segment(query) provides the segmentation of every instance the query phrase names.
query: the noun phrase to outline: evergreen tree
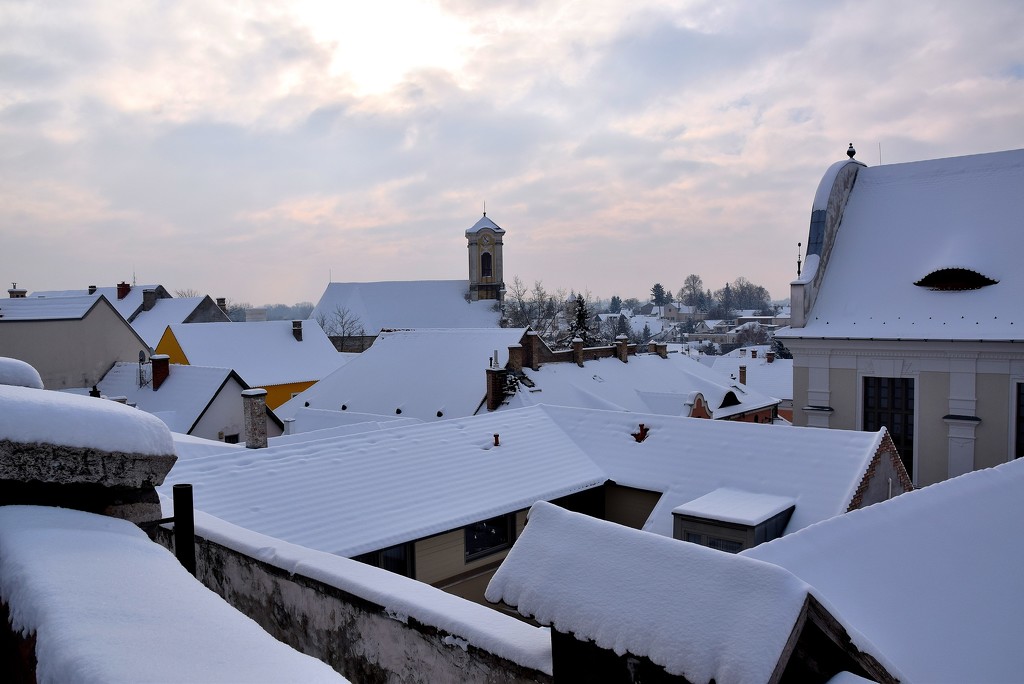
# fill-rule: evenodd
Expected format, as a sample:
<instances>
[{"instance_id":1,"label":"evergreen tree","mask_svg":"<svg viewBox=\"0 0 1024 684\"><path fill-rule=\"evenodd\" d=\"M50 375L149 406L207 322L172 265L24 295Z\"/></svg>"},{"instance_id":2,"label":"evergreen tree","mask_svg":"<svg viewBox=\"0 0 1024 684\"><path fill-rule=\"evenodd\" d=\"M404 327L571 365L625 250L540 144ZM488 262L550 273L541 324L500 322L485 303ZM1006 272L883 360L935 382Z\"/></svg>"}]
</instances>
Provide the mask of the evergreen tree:
<instances>
[{"instance_id":1,"label":"evergreen tree","mask_svg":"<svg viewBox=\"0 0 1024 684\"><path fill-rule=\"evenodd\" d=\"M622 306L622 300L616 295L611 297L609 308L609 313L620 313Z\"/></svg>"},{"instance_id":2,"label":"evergreen tree","mask_svg":"<svg viewBox=\"0 0 1024 684\"><path fill-rule=\"evenodd\" d=\"M657 306L663 306L666 302L665 295L666 295L664 287L659 283L655 283L651 290L652 302Z\"/></svg>"}]
</instances>

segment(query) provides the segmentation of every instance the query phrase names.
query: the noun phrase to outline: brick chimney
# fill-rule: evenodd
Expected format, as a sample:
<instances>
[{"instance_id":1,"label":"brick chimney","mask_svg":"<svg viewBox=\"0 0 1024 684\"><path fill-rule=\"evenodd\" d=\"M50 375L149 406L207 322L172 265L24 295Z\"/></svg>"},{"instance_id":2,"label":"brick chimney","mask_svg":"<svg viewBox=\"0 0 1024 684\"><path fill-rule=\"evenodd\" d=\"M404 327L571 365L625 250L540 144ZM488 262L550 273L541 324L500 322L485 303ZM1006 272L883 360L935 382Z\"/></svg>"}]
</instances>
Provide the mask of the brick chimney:
<instances>
[{"instance_id":1,"label":"brick chimney","mask_svg":"<svg viewBox=\"0 0 1024 684\"><path fill-rule=\"evenodd\" d=\"M243 419L246 447L254 449L267 447L266 408L266 400L267 390L260 388L245 390L241 393L243 404Z\"/></svg>"},{"instance_id":2,"label":"brick chimney","mask_svg":"<svg viewBox=\"0 0 1024 684\"><path fill-rule=\"evenodd\" d=\"M292 323L292 333L295 340L301 342L303 339L302 320L293 320Z\"/></svg>"},{"instance_id":3,"label":"brick chimney","mask_svg":"<svg viewBox=\"0 0 1024 684\"><path fill-rule=\"evenodd\" d=\"M152 378L153 391L157 391L169 375L169 356L164 354L156 354L151 356Z\"/></svg>"},{"instance_id":4,"label":"brick chimney","mask_svg":"<svg viewBox=\"0 0 1024 684\"><path fill-rule=\"evenodd\" d=\"M90 296L91 295L95 294L97 287L96 285L89 285L88 288L87 292Z\"/></svg>"},{"instance_id":5,"label":"brick chimney","mask_svg":"<svg viewBox=\"0 0 1024 684\"><path fill-rule=\"evenodd\" d=\"M155 289L143 289L143 298L142 311L150 311L154 306L157 300L157 294Z\"/></svg>"},{"instance_id":6,"label":"brick chimney","mask_svg":"<svg viewBox=\"0 0 1024 684\"><path fill-rule=\"evenodd\" d=\"M751 357L752 359L756 359L757 357L757 350L755 349L751 349Z\"/></svg>"},{"instance_id":7,"label":"brick chimney","mask_svg":"<svg viewBox=\"0 0 1024 684\"><path fill-rule=\"evenodd\" d=\"M584 343L580 337L575 337L572 341L572 352L573 362L577 364L578 366L583 367L584 363L583 353Z\"/></svg>"},{"instance_id":8,"label":"brick chimney","mask_svg":"<svg viewBox=\"0 0 1024 684\"><path fill-rule=\"evenodd\" d=\"M509 370L516 373L521 372L523 367L523 346L520 344L517 344L508 346L509 356L509 363L508 361Z\"/></svg>"},{"instance_id":9,"label":"brick chimney","mask_svg":"<svg viewBox=\"0 0 1024 684\"><path fill-rule=\"evenodd\" d=\"M490 411L496 410L501 404L505 397L505 388L507 376L507 371L502 368L492 368L490 367L486 369L486 396L487 410Z\"/></svg>"},{"instance_id":10,"label":"brick chimney","mask_svg":"<svg viewBox=\"0 0 1024 684\"><path fill-rule=\"evenodd\" d=\"M226 297L219 297L215 299L217 305L226 316L228 315L228 308L226 302Z\"/></svg>"},{"instance_id":11,"label":"brick chimney","mask_svg":"<svg viewBox=\"0 0 1024 684\"><path fill-rule=\"evenodd\" d=\"M765 357L768 364L773 363L775 359L775 352L771 351L767 351Z\"/></svg>"},{"instance_id":12,"label":"brick chimney","mask_svg":"<svg viewBox=\"0 0 1024 684\"><path fill-rule=\"evenodd\" d=\"M536 331L527 331L527 346L526 355L524 359L524 364L529 366L532 370L537 371L540 367L540 349L541 343L539 335Z\"/></svg>"},{"instance_id":13,"label":"brick chimney","mask_svg":"<svg viewBox=\"0 0 1024 684\"><path fill-rule=\"evenodd\" d=\"M117 284L117 299L120 300L124 299L127 296L131 289L131 285L123 281Z\"/></svg>"},{"instance_id":14,"label":"brick chimney","mask_svg":"<svg viewBox=\"0 0 1024 684\"><path fill-rule=\"evenodd\" d=\"M8 291L10 298L26 298L27 290L23 288L18 288L16 283L12 283L12 287Z\"/></svg>"},{"instance_id":15,"label":"brick chimney","mask_svg":"<svg viewBox=\"0 0 1024 684\"><path fill-rule=\"evenodd\" d=\"M739 365L739 383L745 385L746 383L746 375L747 369L746 365Z\"/></svg>"},{"instance_id":16,"label":"brick chimney","mask_svg":"<svg viewBox=\"0 0 1024 684\"><path fill-rule=\"evenodd\" d=\"M667 343L655 343L655 348L656 352L661 358L666 359L668 358L668 347Z\"/></svg>"},{"instance_id":17,"label":"brick chimney","mask_svg":"<svg viewBox=\"0 0 1024 684\"><path fill-rule=\"evenodd\" d=\"M624 334L620 334L615 338L616 356L618 359L624 363L628 363L628 337Z\"/></svg>"}]
</instances>

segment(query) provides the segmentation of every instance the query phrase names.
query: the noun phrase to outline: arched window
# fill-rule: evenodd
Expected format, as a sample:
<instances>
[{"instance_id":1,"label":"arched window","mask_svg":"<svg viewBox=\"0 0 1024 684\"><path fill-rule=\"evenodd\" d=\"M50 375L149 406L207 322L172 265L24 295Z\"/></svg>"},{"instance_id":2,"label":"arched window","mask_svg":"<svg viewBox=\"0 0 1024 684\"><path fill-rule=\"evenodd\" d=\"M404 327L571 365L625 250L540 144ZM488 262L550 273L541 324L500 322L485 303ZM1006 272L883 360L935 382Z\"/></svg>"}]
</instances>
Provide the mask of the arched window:
<instances>
[{"instance_id":1,"label":"arched window","mask_svg":"<svg viewBox=\"0 0 1024 684\"><path fill-rule=\"evenodd\" d=\"M492 277L492 255L487 252L481 253L481 278L488 278Z\"/></svg>"}]
</instances>

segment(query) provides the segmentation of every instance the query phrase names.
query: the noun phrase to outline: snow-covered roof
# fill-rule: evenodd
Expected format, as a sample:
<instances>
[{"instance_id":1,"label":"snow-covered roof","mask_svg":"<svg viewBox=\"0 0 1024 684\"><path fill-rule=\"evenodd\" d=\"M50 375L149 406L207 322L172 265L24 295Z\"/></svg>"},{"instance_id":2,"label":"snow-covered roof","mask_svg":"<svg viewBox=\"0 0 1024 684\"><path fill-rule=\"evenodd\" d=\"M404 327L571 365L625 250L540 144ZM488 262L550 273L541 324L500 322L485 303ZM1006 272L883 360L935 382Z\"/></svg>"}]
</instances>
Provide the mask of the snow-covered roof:
<instances>
[{"instance_id":1,"label":"snow-covered roof","mask_svg":"<svg viewBox=\"0 0 1024 684\"><path fill-rule=\"evenodd\" d=\"M629 318L629 323L632 330L635 335L642 335L645 326L647 326L652 336L657 335L663 331L665 327L665 321L655 315L635 315Z\"/></svg>"},{"instance_id":2,"label":"snow-covered roof","mask_svg":"<svg viewBox=\"0 0 1024 684\"><path fill-rule=\"evenodd\" d=\"M348 363L278 408L278 415L287 418L303 407L434 420L468 416L476 412L486 397L485 368L497 350L499 366L504 367L508 360L508 347L519 343L526 330L522 328L458 328L406 330L382 333L370 348L355 357Z\"/></svg>"},{"instance_id":3,"label":"snow-covered roof","mask_svg":"<svg viewBox=\"0 0 1024 684\"><path fill-rule=\"evenodd\" d=\"M493 414L298 443L268 446L255 457L252 450L230 452L179 461L167 476L163 490L169 493L173 483L193 483L197 508L239 526L314 549L347 557L451 530L481 520L530 507L536 500L556 498L605 483L606 476L542 410L523 414ZM493 446L493 434L499 434L500 446Z\"/></svg>"},{"instance_id":4,"label":"snow-covered roof","mask_svg":"<svg viewBox=\"0 0 1024 684\"><path fill-rule=\"evenodd\" d=\"M0 357L0 385L10 385L38 389L45 389L40 376L33 366L21 360L5 357Z\"/></svg>"},{"instance_id":5,"label":"snow-covered roof","mask_svg":"<svg viewBox=\"0 0 1024 684\"><path fill-rule=\"evenodd\" d=\"M317 409L302 407L300 401L300 406L289 416L292 434L271 438L271 444L276 440L293 441L309 433L316 433L324 435L339 434L350 434L354 432L416 424L424 422L415 418L406 418L396 415L379 415L348 411ZM274 411L278 416L286 403Z\"/></svg>"},{"instance_id":6,"label":"snow-covered roof","mask_svg":"<svg viewBox=\"0 0 1024 684\"><path fill-rule=\"evenodd\" d=\"M797 504L786 530L786 534L846 512L883 438L885 431L873 432L818 429L728 421L718 421L548 406L542 408L605 473L617 484L664 493L642 529L672 537L672 510L723 487L793 499ZM649 430L645 441L637 443L630 433L636 433L640 422Z\"/></svg>"},{"instance_id":7,"label":"snow-covered roof","mask_svg":"<svg viewBox=\"0 0 1024 684\"><path fill-rule=\"evenodd\" d=\"M909 682L1018 682L1024 669L1024 653L1019 644L1024 628L1024 597L1016 570L1024 564L1024 546L1021 542L1020 522L1024 517L1024 459L997 467L976 471L861 509L743 552L746 556L782 566L808 583L855 628L896 663Z\"/></svg>"},{"instance_id":8,"label":"snow-covered roof","mask_svg":"<svg viewBox=\"0 0 1024 684\"><path fill-rule=\"evenodd\" d=\"M162 289L161 285L133 285L123 299L117 299L118 290L117 286L107 287L97 287L91 295L87 289L40 291L33 292L28 298L48 298L89 297L94 299L103 296L107 299L123 318L129 320L143 306L143 290L151 290Z\"/></svg>"},{"instance_id":9,"label":"snow-covered roof","mask_svg":"<svg viewBox=\"0 0 1024 684\"><path fill-rule=\"evenodd\" d=\"M506 232L484 214L472 227L466 230L466 235L477 233L484 229L490 229L496 233L503 234Z\"/></svg>"},{"instance_id":10,"label":"snow-covered roof","mask_svg":"<svg viewBox=\"0 0 1024 684\"><path fill-rule=\"evenodd\" d=\"M280 321L176 324L168 327L191 365L234 369L248 384L255 386L267 386L320 380L350 360L353 355L339 353L316 322L308 320L302 322L302 341L296 340L292 333L292 321Z\"/></svg>"},{"instance_id":11,"label":"snow-covered roof","mask_svg":"<svg viewBox=\"0 0 1024 684\"><path fill-rule=\"evenodd\" d=\"M158 298L150 310L140 310L136 316L130 323L142 339L152 348L156 347L168 325L183 323L199 306L206 297L185 297L181 298Z\"/></svg>"},{"instance_id":12,"label":"snow-covered roof","mask_svg":"<svg viewBox=\"0 0 1024 684\"><path fill-rule=\"evenodd\" d=\"M769 682L808 595L809 586L782 568L700 546L658 537L540 502L530 510L529 523L489 583L485 596L491 602L503 601L545 625L621 655L627 653L644 657L691 682Z\"/></svg>"},{"instance_id":13,"label":"snow-covered roof","mask_svg":"<svg viewBox=\"0 0 1024 684\"><path fill-rule=\"evenodd\" d=\"M143 383L140 387L140 364L120 362L114 365L96 386L107 397L126 397L127 402L148 413L154 414L174 432L187 433L192 429L233 373L230 369L176 364L169 364L169 373L157 391L153 391L151 363L141 365ZM244 390L248 388L238 376L233 375Z\"/></svg>"},{"instance_id":14,"label":"snow-covered roof","mask_svg":"<svg viewBox=\"0 0 1024 684\"><path fill-rule=\"evenodd\" d=\"M770 364L761 352L757 358L741 357L731 355L725 356L705 357L710 363L713 371L734 382L738 382L740 366L746 366L746 386L766 395L785 400L793 400L793 359L775 358Z\"/></svg>"},{"instance_id":15,"label":"snow-covered roof","mask_svg":"<svg viewBox=\"0 0 1024 684\"><path fill-rule=\"evenodd\" d=\"M586 361L582 367L572 363L544 363L538 371L523 369L526 375L534 384L534 388L523 384L507 401L507 406L512 408L541 404L615 410L678 416L689 415L695 391L702 394L714 418L723 418L777 404L779 400L725 378L684 354L669 354L665 360L656 354L631 355L627 364L615 358L606 358ZM733 395L739 403L732 403Z\"/></svg>"},{"instance_id":16,"label":"snow-covered roof","mask_svg":"<svg viewBox=\"0 0 1024 684\"><path fill-rule=\"evenodd\" d=\"M1020 305L1020 293L1024 291L1024 273L1018 256L1024 252L1024 233L1020 229L1020 217L1024 212L1024 149L986 154L861 168L847 202L816 298L803 328L792 328L779 333L780 338L929 339L962 340L1020 340L1024 334L1024 309ZM977 289L965 290L937 290L914 284L943 269L963 269L998 282Z\"/></svg>"},{"instance_id":17,"label":"snow-covered roof","mask_svg":"<svg viewBox=\"0 0 1024 684\"><path fill-rule=\"evenodd\" d=\"M175 481L195 484L196 508L234 524L307 547L349 556L428 536L614 480L620 484L665 493L644 529L671 537L672 509L724 486L793 499L797 504L787 530L792 531L846 511L883 434L798 428L542 406L417 425L377 429L350 435L304 433L298 443L289 438L274 441L255 458L252 450L225 449L222 453L182 457L164 480L167 492ZM638 444L631 435L640 421L650 427L647 439ZM493 435L498 433L500 446L493 447Z\"/></svg>"},{"instance_id":18,"label":"snow-covered roof","mask_svg":"<svg viewBox=\"0 0 1024 684\"><path fill-rule=\"evenodd\" d=\"M752 492L726 487L722 487L673 509L672 513L716 520L751 526L755 526L795 505L796 501L792 497L771 495L760 492Z\"/></svg>"},{"instance_id":19,"label":"snow-covered roof","mask_svg":"<svg viewBox=\"0 0 1024 684\"><path fill-rule=\"evenodd\" d=\"M98 297L82 296L67 297L37 298L33 297L0 299L0 322L15 320L53 320L82 319L98 301Z\"/></svg>"},{"instance_id":20,"label":"snow-covered roof","mask_svg":"<svg viewBox=\"0 0 1024 684\"><path fill-rule=\"evenodd\" d=\"M298 652L273 637L191 576L171 553L148 538L136 525L119 519L55 507L0 506L0 597L11 609L11 626L15 632L35 634L36 677L42 682L284 682L345 682L344 678L322 662Z\"/></svg>"},{"instance_id":21,"label":"snow-covered roof","mask_svg":"<svg viewBox=\"0 0 1024 684\"><path fill-rule=\"evenodd\" d=\"M330 283L310 316L311 321L323 315L329 320L336 311L343 311L357 318L366 335L376 335L379 331L407 328L468 328L497 327L500 315L494 308L494 300L466 301L469 280L403 281L353 283Z\"/></svg>"},{"instance_id":22,"label":"snow-covered roof","mask_svg":"<svg viewBox=\"0 0 1024 684\"><path fill-rule=\"evenodd\" d=\"M168 427L154 416L119 403L47 390L0 384L0 440L25 443L44 443L132 454L163 455L175 453Z\"/></svg>"}]
</instances>

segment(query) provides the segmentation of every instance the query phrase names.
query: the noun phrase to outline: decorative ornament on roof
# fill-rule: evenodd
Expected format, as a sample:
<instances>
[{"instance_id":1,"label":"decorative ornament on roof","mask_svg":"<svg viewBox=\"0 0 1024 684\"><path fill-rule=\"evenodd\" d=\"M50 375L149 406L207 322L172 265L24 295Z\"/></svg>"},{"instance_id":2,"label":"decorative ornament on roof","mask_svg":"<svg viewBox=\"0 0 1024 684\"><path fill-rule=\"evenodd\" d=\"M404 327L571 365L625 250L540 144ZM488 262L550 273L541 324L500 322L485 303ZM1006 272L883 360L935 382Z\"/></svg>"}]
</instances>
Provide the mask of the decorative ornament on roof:
<instances>
[{"instance_id":1,"label":"decorative ornament on roof","mask_svg":"<svg viewBox=\"0 0 1024 684\"><path fill-rule=\"evenodd\" d=\"M851 142L848 147L847 154L850 159L853 159L856 153L856 151Z\"/></svg>"}]
</instances>

